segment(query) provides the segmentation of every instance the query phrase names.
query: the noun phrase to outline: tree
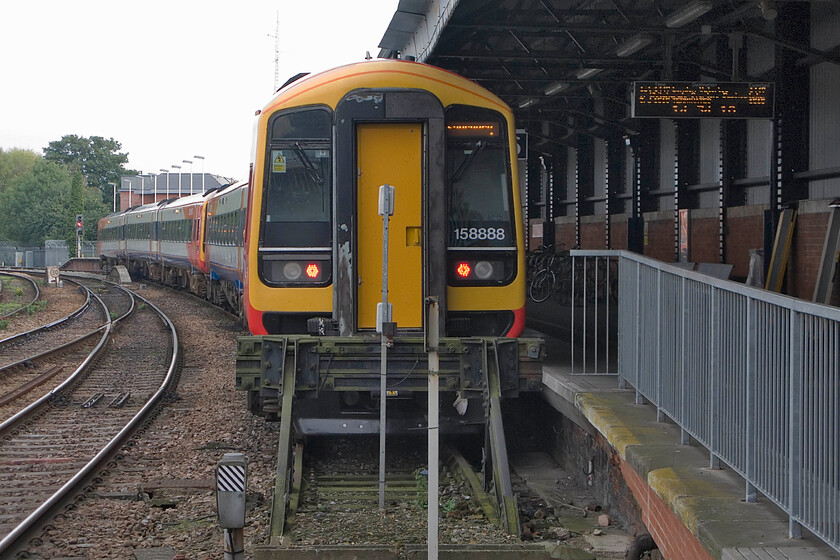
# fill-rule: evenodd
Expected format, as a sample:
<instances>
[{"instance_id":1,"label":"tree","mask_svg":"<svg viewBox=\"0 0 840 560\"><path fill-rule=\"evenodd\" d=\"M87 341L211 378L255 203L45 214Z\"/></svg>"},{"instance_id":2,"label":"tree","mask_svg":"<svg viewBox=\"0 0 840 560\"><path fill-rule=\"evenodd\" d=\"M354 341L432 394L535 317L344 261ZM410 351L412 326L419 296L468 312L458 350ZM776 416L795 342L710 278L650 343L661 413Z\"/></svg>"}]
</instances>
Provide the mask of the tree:
<instances>
[{"instance_id":1,"label":"tree","mask_svg":"<svg viewBox=\"0 0 840 560\"><path fill-rule=\"evenodd\" d=\"M124 166L128 161L128 154L120 153L121 144L112 138L107 139L97 136L87 138L74 135L65 135L60 140L51 142L44 150L46 160L67 165L71 173L75 171L80 172L86 177L89 186L98 188L101 193L101 200L112 203L113 190L108 183L119 183L120 175L136 174L135 170L125 170Z\"/></svg>"},{"instance_id":2,"label":"tree","mask_svg":"<svg viewBox=\"0 0 840 560\"><path fill-rule=\"evenodd\" d=\"M84 179L80 173L68 174L65 166L39 158L33 166L32 171L15 179L0 194L0 235L21 244L32 245L42 245L46 239L72 239L75 245L75 214L85 214L85 239L95 239L96 221L109 211L102 202L100 193L97 189L84 186Z\"/></svg>"},{"instance_id":3,"label":"tree","mask_svg":"<svg viewBox=\"0 0 840 560\"><path fill-rule=\"evenodd\" d=\"M21 177L31 173L35 165L41 158L41 156L29 150L17 149L12 149L5 151L0 147L0 193L13 182Z\"/></svg>"}]
</instances>

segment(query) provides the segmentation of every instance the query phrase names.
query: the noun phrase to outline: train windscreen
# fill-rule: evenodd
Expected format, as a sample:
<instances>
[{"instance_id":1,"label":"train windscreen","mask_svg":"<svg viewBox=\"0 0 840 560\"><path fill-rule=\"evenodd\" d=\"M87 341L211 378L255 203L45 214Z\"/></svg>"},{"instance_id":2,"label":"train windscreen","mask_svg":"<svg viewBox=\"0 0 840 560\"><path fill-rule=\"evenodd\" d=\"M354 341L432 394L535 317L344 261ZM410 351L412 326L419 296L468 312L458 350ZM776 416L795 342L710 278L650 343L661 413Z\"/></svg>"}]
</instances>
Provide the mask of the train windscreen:
<instances>
[{"instance_id":1,"label":"train windscreen","mask_svg":"<svg viewBox=\"0 0 840 560\"><path fill-rule=\"evenodd\" d=\"M330 139L331 133L331 116L325 109L311 109L277 116L272 123L272 134L264 196L262 247L329 247L331 243L332 200Z\"/></svg>"},{"instance_id":2,"label":"train windscreen","mask_svg":"<svg viewBox=\"0 0 840 560\"><path fill-rule=\"evenodd\" d=\"M449 225L448 246L453 247L515 247L514 223L512 214L510 169L504 121L500 115L492 111L470 107L454 106L447 110L446 119L447 141L447 165L449 196Z\"/></svg>"}]
</instances>

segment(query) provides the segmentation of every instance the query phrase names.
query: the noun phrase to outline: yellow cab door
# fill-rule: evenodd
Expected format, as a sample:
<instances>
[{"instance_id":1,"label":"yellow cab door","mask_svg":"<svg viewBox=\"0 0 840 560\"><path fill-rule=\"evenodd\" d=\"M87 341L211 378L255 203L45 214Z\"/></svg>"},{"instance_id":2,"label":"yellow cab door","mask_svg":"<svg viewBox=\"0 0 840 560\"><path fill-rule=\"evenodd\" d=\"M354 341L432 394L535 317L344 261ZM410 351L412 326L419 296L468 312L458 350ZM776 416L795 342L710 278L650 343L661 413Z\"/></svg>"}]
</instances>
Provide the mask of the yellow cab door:
<instances>
[{"instance_id":1,"label":"yellow cab door","mask_svg":"<svg viewBox=\"0 0 840 560\"><path fill-rule=\"evenodd\" d=\"M356 131L358 175L357 180L357 248L355 257L357 265L357 326L361 329L375 329L377 303L382 302L382 255L383 221L378 212L379 186L388 184L394 187L394 213L389 222L388 271L388 301L393 307L392 321L396 322L399 329L420 329L423 325L423 257L421 244L423 159L422 155L423 127L421 123L373 124L358 124Z\"/></svg>"}]
</instances>

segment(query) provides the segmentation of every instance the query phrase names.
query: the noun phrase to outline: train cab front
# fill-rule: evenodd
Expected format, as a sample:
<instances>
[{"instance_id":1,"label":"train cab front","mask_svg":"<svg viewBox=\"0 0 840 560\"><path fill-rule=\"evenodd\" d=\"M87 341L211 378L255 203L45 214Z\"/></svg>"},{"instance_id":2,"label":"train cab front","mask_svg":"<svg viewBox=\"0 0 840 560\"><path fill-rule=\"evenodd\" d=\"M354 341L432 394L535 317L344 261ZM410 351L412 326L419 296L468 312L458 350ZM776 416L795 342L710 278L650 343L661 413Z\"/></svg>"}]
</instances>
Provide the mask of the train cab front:
<instances>
[{"instance_id":1,"label":"train cab front","mask_svg":"<svg viewBox=\"0 0 840 560\"><path fill-rule=\"evenodd\" d=\"M480 429L486 424L485 405L494 386L501 397L540 389L542 341L518 338L524 325L524 252L511 113L474 84L449 73L419 64L386 62L349 66L282 91L258 118L257 154L249 206L245 305L251 336L238 339L237 387L248 392L251 409L273 419L283 415L285 394L294 407L291 417L299 434L378 433L381 398L380 380L382 304L385 298L395 330L387 348L386 400L388 412L387 433L424 431L428 394L430 324L439 325L441 430L450 433ZM393 186L393 212L382 211L381 186Z\"/></svg>"}]
</instances>

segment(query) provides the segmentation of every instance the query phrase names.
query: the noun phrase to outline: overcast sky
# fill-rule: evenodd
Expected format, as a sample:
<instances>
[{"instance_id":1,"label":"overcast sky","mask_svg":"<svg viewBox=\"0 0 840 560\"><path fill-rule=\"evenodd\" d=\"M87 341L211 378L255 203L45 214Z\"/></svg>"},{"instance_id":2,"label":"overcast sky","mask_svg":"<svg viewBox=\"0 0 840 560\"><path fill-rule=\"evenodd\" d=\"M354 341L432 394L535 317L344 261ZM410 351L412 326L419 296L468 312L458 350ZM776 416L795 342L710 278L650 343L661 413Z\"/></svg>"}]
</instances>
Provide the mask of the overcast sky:
<instances>
[{"instance_id":1,"label":"overcast sky","mask_svg":"<svg viewBox=\"0 0 840 560\"><path fill-rule=\"evenodd\" d=\"M279 85L298 72L314 72L363 59L367 50L376 58L379 42L396 9L399 0L246 0L213 2L190 0L60 0L5 1L0 2L0 58L0 149L25 148L41 153L45 146L67 134L115 138L129 158L128 168L152 174L179 164L186 173L190 167L181 160L193 160L192 172L202 171L197 155L205 156L203 171L240 180L247 177L254 113L265 105L274 92L276 20L279 14Z\"/></svg>"}]
</instances>

